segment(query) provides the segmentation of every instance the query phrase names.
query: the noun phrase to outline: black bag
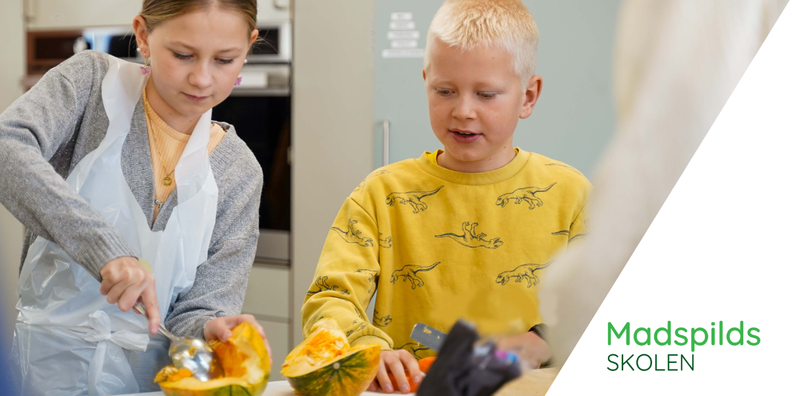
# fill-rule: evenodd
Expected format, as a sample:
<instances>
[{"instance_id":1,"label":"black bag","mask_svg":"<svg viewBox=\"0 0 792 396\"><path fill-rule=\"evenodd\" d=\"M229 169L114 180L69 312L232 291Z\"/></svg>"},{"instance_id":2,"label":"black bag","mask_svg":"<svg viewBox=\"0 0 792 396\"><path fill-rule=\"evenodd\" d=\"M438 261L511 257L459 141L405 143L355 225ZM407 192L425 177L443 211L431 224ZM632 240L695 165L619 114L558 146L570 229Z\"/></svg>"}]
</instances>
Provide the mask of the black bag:
<instances>
[{"instance_id":1,"label":"black bag","mask_svg":"<svg viewBox=\"0 0 792 396\"><path fill-rule=\"evenodd\" d=\"M498 350L492 341L480 346L475 346L479 336L474 326L466 321L458 320L445 339L435 361L418 389L417 396L488 396L493 394L505 384L521 375L520 365L515 355Z\"/></svg>"}]
</instances>

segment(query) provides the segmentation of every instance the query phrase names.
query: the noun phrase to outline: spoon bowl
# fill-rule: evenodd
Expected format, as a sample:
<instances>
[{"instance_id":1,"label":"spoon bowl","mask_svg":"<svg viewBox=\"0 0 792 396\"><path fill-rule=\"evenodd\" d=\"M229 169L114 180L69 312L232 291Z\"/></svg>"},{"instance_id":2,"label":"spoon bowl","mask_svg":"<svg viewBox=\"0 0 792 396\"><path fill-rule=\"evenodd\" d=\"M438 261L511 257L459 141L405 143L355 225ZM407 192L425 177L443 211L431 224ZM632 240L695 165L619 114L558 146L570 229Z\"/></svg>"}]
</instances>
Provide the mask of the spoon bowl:
<instances>
[{"instance_id":1,"label":"spoon bowl","mask_svg":"<svg viewBox=\"0 0 792 396\"><path fill-rule=\"evenodd\" d=\"M201 381L206 381L223 377L224 373L218 357L214 350L204 341L200 339L191 337L179 337L172 334L160 323L158 332L171 340L171 345L169 349L169 355L175 368L189 370L195 377ZM138 301L132 308L138 313L147 317L147 313L142 301Z\"/></svg>"}]
</instances>

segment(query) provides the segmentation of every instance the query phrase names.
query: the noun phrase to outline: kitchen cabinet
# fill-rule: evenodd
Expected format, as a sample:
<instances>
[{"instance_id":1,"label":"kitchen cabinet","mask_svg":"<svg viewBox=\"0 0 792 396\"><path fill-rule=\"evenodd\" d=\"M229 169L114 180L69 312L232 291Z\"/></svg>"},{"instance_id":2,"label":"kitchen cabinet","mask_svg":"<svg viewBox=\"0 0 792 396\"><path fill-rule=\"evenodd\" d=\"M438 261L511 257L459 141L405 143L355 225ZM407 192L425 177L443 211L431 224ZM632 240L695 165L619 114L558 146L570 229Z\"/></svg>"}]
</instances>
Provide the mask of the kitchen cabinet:
<instances>
[{"instance_id":1,"label":"kitchen cabinet","mask_svg":"<svg viewBox=\"0 0 792 396\"><path fill-rule=\"evenodd\" d=\"M288 306L289 284L289 268L284 266L269 266L256 263L252 268L248 283L245 300L243 307L243 312L263 317L269 317L287 319L290 317Z\"/></svg>"},{"instance_id":2,"label":"kitchen cabinet","mask_svg":"<svg viewBox=\"0 0 792 396\"><path fill-rule=\"evenodd\" d=\"M555 1L523 0L536 21L540 34L536 73L544 77L544 87L533 115L519 123L514 136L514 144L528 151L533 151L567 163L589 176L614 129L614 107L611 92L611 63L615 24L619 0L588 1L580 0L559 0ZM388 155L390 163L420 156L423 151L441 148L430 127L425 87L422 77L423 50L430 21L444 0L377 0L374 16L374 126L374 166L383 165L383 125L386 120L389 124Z\"/></svg>"},{"instance_id":3,"label":"kitchen cabinet","mask_svg":"<svg viewBox=\"0 0 792 396\"><path fill-rule=\"evenodd\" d=\"M116 0L25 0L25 13L28 30L80 29L85 27L129 25L131 34L131 26L133 18L138 14L141 8L142 1Z\"/></svg>"},{"instance_id":4,"label":"kitchen cabinet","mask_svg":"<svg viewBox=\"0 0 792 396\"><path fill-rule=\"evenodd\" d=\"M280 366L291 349L290 335L292 322L290 318L289 304L290 288L290 272L289 267L278 265L271 265L257 262L252 267L242 311L243 313L253 315L264 329L272 350L273 369L270 380L281 380Z\"/></svg>"},{"instance_id":5,"label":"kitchen cabinet","mask_svg":"<svg viewBox=\"0 0 792 396\"><path fill-rule=\"evenodd\" d=\"M263 320L258 320L258 322L264 329L272 351L272 367L270 377L270 381L278 381L284 379L280 372L281 367L286 357L291 350L288 341L290 330L290 324Z\"/></svg>"},{"instance_id":6,"label":"kitchen cabinet","mask_svg":"<svg viewBox=\"0 0 792 396\"><path fill-rule=\"evenodd\" d=\"M45 30L80 29L86 27L109 26L129 26L131 34L131 26L133 18L140 12L142 0L24 0L24 12L27 23L27 29L32 31ZM258 21L288 20L290 16L290 0L258 0Z\"/></svg>"}]
</instances>

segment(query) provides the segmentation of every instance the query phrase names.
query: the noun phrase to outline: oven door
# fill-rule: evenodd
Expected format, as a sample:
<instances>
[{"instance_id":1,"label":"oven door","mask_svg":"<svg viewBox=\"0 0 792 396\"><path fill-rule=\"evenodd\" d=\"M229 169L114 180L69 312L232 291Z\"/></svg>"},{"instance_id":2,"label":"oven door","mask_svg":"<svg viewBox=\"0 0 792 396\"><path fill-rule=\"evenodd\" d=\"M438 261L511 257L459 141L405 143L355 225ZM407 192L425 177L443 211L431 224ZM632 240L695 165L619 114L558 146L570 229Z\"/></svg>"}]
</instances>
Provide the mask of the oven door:
<instances>
[{"instance_id":1,"label":"oven door","mask_svg":"<svg viewBox=\"0 0 792 396\"><path fill-rule=\"evenodd\" d=\"M291 140L291 94L289 88L288 66L274 65L252 65L243 67L242 78L242 85L235 87L230 97L213 109L213 119L230 123L234 126L238 135L247 145L256 157L262 168L264 175L264 188L261 199L259 227L261 231L257 252L257 259L284 264L289 263L289 243L291 212L291 170L289 156Z\"/></svg>"}]
</instances>

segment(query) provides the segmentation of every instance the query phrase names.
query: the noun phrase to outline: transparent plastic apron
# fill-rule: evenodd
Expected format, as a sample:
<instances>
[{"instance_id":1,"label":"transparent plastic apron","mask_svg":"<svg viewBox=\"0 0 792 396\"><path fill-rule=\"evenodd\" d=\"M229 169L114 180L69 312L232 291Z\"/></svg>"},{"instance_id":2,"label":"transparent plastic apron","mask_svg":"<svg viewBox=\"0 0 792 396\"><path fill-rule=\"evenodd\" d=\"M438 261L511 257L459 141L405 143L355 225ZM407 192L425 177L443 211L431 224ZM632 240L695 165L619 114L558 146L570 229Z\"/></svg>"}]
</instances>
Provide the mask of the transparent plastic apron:
<instances>
[{"instance_id":1,"label":"transparent plastic apron","mask_svg":"<svg viewBox=\"0 0 792 396\"><path fill-rule=\"evenodd\" d=\"M21 272L17 288L19 299L12 357L16 364L23 395L97 395L135 393L140 390L123 349L145 351L149 342L147 320L131 311L124 313L99 293L100 283L54 243L38 237L31 246ZM109 121L107 134L97 149L84 157L65 181L118 229L136 255L152 264L160 312L164 318L178 294L192 287L198 265L205 262L215 221L218 189L210 167L208 151L211 109L201 117L175 169L179 202L170 215L164 231L151 232L145 215L125 180L121 165L122 147L130 130L132 117L147 80L137 65L110 57L108 71L102 83L102 98Z\"/></svg>"}]
</instances>

